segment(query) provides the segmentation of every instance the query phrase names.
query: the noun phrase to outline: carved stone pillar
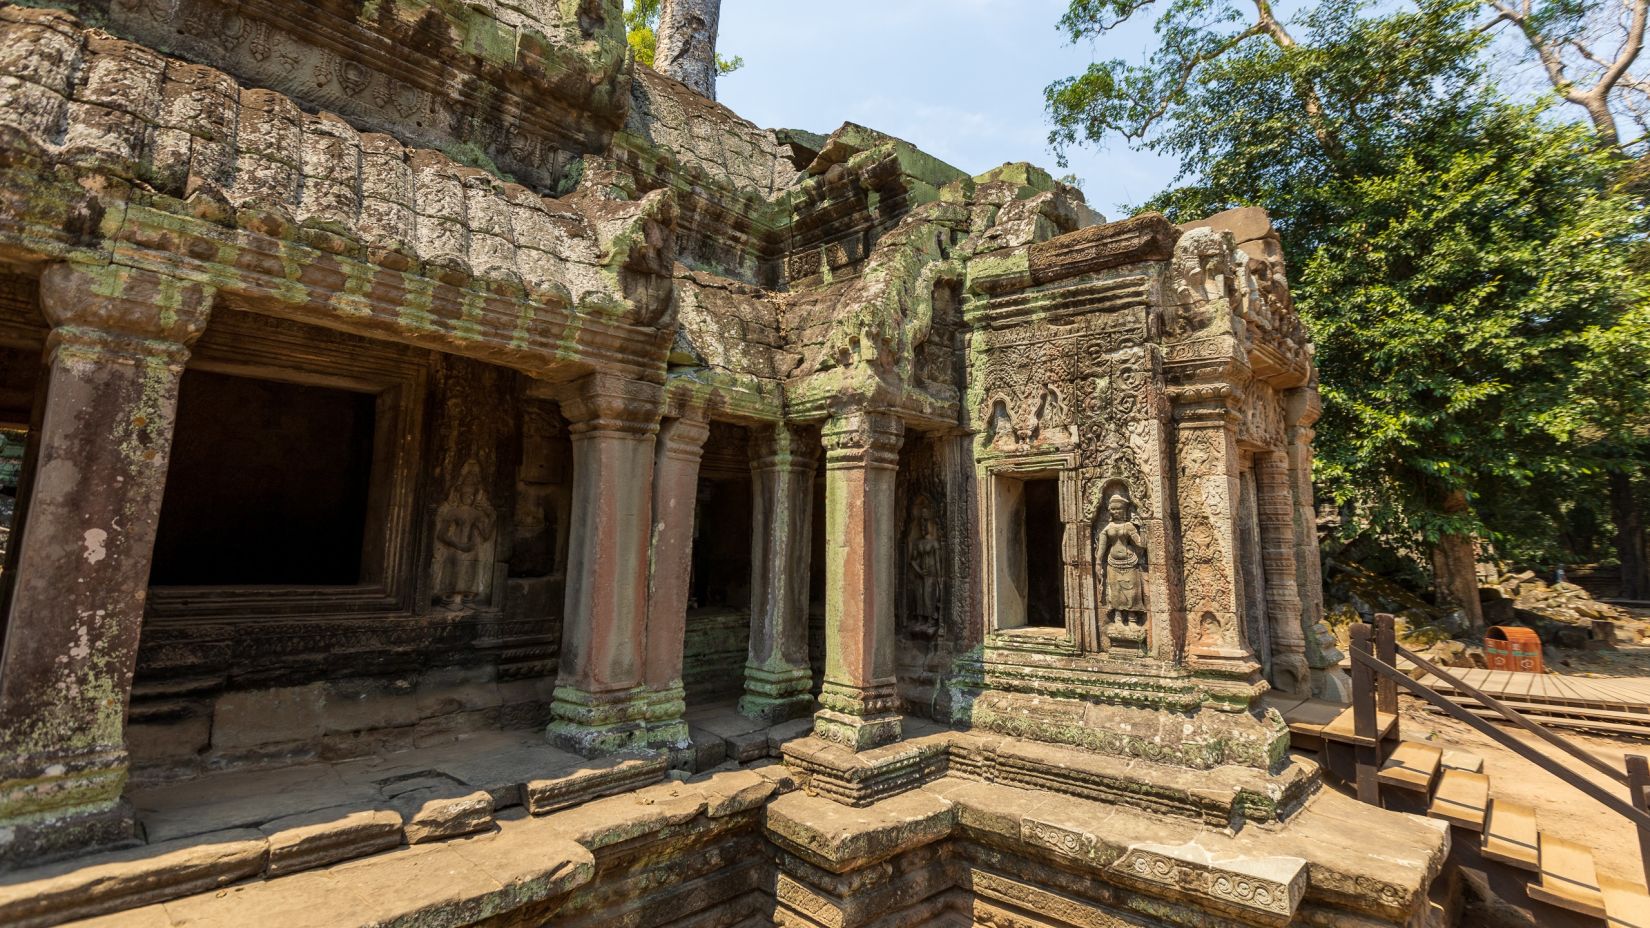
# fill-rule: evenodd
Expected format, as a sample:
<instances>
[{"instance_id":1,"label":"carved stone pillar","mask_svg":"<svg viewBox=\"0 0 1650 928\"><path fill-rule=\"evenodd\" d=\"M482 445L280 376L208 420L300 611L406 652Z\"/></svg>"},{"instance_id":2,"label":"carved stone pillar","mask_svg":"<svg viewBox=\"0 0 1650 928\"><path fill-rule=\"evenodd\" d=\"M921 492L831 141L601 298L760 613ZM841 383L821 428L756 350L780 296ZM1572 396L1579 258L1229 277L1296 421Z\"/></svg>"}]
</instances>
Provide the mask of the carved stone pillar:
<instances>
[{"instance_id":1,"label":"carved stone pillar","mask_svg":"<svg viewBox=\"0 0 1650 928\"><path fill-rule=\"evenodd\" d=\"M825 426L827 518L826 560L827 654L820 712L816 713L815 736L861 750L898 741L901 729L895 672L895 594L898 569L895 482L904 424L891 415L872 413L853 413L832 418Z\"/></svg>"},{"instance_id":2,"label":"carved stone pillar","mask_svg":"<svg viewBox=\"0 0 1650 928\"><path fill-rule=\"evenodd\" d=\"M207 324L213 293L206 288L131 269L60 264L47 269L40 281L41 308L54 327L46 348L47 385L32 478L25 488L0 666L0 863L27 860L46 852L129 837L131 824L119 801L128 772L124 728L172 439L180 379L192 344Z\"/></svg>"},{"instance_id":3,"label":"carved stone pillar","mask_svg":"<svg viewBox=\"0 0 1650 928\"><path fill-rule=\"evenodd\" d=\"M1343 657L1324 619L1324 596L1317 528L1317 514L1312 482L1314 425L1322 411L1317 387L1309 385L1289 392L1286 396L1287 451L1294 508L1297 585L1301 606L1301 620L1305 635L1305 652L1311 675L1313 696L1345 703L1351 696L1350 678L1338 665Z\"/></svg>"},{"instance_id":4,"label":"carved stone pillar","mask_svg":"<svg viewBox=\"0 0 1650 928\"><path fill-rule=\"evenodd\" d=\"M574 471L565 616L558 677L547 735L558 746L590 756L651 744L654 736L648 725L651 700L645 677L644 635L648 616L649 551L655 438L659 425L660 397L658 387L597 374L580 382L561 406L570 424Z\"/></svg>"},{"instance_id":5,"label":"carved stone pillar","mask_svg":"<svg viewBox=\"0 0 1650 928\"><path fill-rule=\"evenodd\" d=\"M1305 696L1311 694L1311 674L1307 663L1295 545L1295 500L1288 459L1283 452L1258 453L1254 458L1266 608L1271 636L1272 684L1279 690Z\"/></svg>"},{"instance_id":6,"label":"carved stone pillar","mask_svg":"<svg viewBox=\"0 0 1650 928\"><path fill-rule=\"evenodd\" d=\"M1231 389L1221 384L1207 384L1177 388L1175 459L1179 525L1181 536L1181 594L1186 617L1187 656L1194 667L1230 676L1253 677L1259 670L1245 636L1238 566L1239 457L1236 442L1237 415L1230 409Z\"/></svg>"},{"instance_id":7,"label":"carved stone pillar","mask_svg":"<svg viewBox=\"0 0 1650 928\"><path fill-rule=\"evenodd\" d=\"M692 559L697 482L704 444L711 430L705 420L683 416L665 424L659 435L653 487L653 548L651 561L646 643L646 682L650 691L649 723L652 743L685 746L689 738L684 716L685 698L682 679L685 624Z\"/></svg>"},{"instance_id":8,"label":"carved stone pillar","mask_svg":"<svg viewBox=\"0 0 1650 928\"><path fill-rule=\"evenodd\" d=\"M814 472L819 457L817 443L786 426L780 425L752 432L751 465L753 476L752 621L744 690L738 708L743 715L772 724L806 715L813 703L808 643L808 601Z\"/></svg>"}]
</instances>

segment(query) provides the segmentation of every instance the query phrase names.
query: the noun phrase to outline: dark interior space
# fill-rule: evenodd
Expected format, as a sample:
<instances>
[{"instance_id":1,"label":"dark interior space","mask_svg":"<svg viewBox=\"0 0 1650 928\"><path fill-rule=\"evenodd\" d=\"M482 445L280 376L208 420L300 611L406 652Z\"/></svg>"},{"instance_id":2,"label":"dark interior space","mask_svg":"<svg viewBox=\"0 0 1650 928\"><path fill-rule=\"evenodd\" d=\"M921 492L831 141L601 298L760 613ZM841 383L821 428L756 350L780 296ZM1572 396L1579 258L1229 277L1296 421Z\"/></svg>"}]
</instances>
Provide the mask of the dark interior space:
<instances>
[{"instance_id":1,"label":"dark interior space","mask_svg":"<svg viewBox=\"0 0 1650 928\"><path fill-rule=\"evenodd\" d=\"M150 585L348 585L360 582L365 524L372 467L376 397L367 393L190 370L183 376L172 456L158 530Z\"/></svg>"},{"instance_id":2,"label":"dark interior space","mask_svg":"<svg viewBox=\"0 0 1650 928\"><path fill-rule=\"evenodd\" d=\"M1039 627L1064 627L1062 579L1062 543L1063 527L1059 514L1059 487L1057 478L1026 480L1024 491L1025 535L1027 562L1027 625Z\"/></svg>"},{"instance_id":3,"label":"dark interior space","mask_svg":"<svg viewBox=\"0 0 1650 928\"><path fill-rule=\"evenodd\" d=\"M750 478L701 478L698 485L689 602L689 609L749 609L751 598L752 506Z\"/></svg>"}]
</instances>

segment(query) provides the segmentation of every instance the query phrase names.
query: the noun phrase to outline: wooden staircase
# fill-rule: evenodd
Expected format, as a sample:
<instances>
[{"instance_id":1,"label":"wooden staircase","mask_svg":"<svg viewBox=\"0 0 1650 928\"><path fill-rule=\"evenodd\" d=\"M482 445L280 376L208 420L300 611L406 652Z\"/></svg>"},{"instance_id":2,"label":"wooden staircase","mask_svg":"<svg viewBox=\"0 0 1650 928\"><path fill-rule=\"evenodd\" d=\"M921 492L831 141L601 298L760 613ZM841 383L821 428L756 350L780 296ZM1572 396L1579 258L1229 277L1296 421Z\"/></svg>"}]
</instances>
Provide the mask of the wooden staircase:
<instances>
[{"instance_id":1,"label":"wooden staircase","mask_svg":"<svg viewBox=\"0 0 1650 928\"><path fill-rule=\"evenodd\" d=\"M1493 776L1485 771L1483 758L1469 752L1399 739L1397 717L1381 713L1378 744L1356 736L1349 706L1268 694L1265 702L1285 716L1295 748L1318 753L1326 769L1350 782L1358 748L1375 748L1381 758L1375 777L1380 789L1380 804L1391 809L1427 815L1450 823L1455 844L1472 844L1483 861L1519 875L1539 924L1547 924L1545 905L1581 917L1571 923L1605 925L1614 928L1650 928L1650 891L1643 885L1598 874L1592 851L1576 841L1542 832L1533 807L1495 796Z\"/></svg>"},{"instance_id":2,"label":"wooden staircase","mask_svg":"<svg viewBox=\"0 0 1650 928\"><path fill-rule=\"evenodd\" d=\"M1377 627L1353 626L1353 706L1268 693L1263 702L1284 716L1295 749L1317 752L1321 766L1333 777L1353 787L1361 800L1399 811L1423 814L1449 823L1452 831L1452 863L1479 873L1505 902L1521 889L1537 925L1650 928L1650 891L1643 882L1600 875L1593 852L1573 836L1543 832L1535 808L1496 795L1493 778L1482 758L1469 752L1401 739L1397 695L1399 685L1639 825L1647 874L1650 870L1650 759L1629 756L1625 773L1586 753L1442 669L1395 645L1391 616L1377 616ZM1481 718L1482 708L1535 734L1569 758L1559 761L1502 732ZM1426 687L1396 666L1401 655L1441 681L1448 695ZM1576 772L1575 760L1609 776L1628 791L1626 800ZM1455 702L1464 697L1478 701L1472 712Z\"/></svg>"}]
</instances>

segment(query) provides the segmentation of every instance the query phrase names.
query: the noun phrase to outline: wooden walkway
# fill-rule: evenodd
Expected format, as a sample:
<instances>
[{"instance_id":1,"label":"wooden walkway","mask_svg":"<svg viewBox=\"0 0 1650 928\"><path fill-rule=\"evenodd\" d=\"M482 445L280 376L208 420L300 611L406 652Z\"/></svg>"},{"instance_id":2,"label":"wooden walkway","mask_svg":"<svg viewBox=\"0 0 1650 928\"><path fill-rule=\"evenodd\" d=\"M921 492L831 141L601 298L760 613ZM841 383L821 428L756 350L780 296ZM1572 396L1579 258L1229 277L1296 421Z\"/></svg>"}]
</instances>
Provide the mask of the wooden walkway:
<instances>
[{"instance_id":1,"label":"wooden walkway","mask_svg":"<svg viewBox=\"0 0 1650 928\"><path fill-rule=\"evenodd\" d=\"M1452 675L1543 724L1650 737L1650 679L1578 677L1560 674L1538 674L1472 669L1448 669ZM1427 675L1422 681L1471 711L1492 719L1497 717L1494 713L1440 680Z\"/></svg>"}]
</instances>

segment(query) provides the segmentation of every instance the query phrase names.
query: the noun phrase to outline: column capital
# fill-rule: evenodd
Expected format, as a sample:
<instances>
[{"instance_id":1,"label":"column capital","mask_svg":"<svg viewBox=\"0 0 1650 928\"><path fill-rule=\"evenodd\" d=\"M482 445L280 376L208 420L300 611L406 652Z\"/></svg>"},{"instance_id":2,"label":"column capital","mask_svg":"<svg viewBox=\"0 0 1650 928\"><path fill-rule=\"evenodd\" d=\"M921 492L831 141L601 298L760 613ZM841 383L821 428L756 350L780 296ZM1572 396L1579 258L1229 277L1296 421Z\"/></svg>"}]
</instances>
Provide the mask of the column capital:
<instances>
[{"instance_id":1,"label":"column capital","mask_svg":"<svg viewBox=\"0 0 1650 928\"><path fill-rule=\"evenodd\" d=\"M660 429L659 441L668 455L695 461L699 460L711 430L709 421L696 415L685 415L665 420Z\"/></svg>"},{"instance_id":2,"label":"column capital","mask_svg":"<svg viewBox=\"0 0 1650 928\"><path fill-rule=\"evenodd\" d=\"M570 433L575 437L591 432L620 432L651 436L658 431L663 404L662 389L657 385L605 374L592 374L570 386L560 398L561 411L570 423Z\"/></svg>"},{"instance_id":3,"label":"column capital","mask_svg":"<svg viewBox=\"0 0 1650 928\"><path fill-rule=\"evenodd\" d=\"M750 466L754 474L774 470L787 470L799 473L813 472L820 455L820 442L801 428L784 423L775 423L751 428L749 447Z\"/></svg>"},{"instance_id":4,"label":"column capital","mask_svg":"<svg viewBox=\"0 0 1650 928\"><path fill-rule=\"evenodd\" d=\"M1287 391L1284 396L1285 423L1292 432L1297 429L1305 430L1305 440L1310 442L1312 435L1312 428L1321 416L1322 408L1321 395L1314 384Z\"/></svg>"},{"instance_id":5,"label":"column capital","mask_svg":"<svg viewBox=\"0 0 1650 928\"><path fill-rule=\"evenodd\" d=\"M54 346L79 346L146 356L174 354L192 344L205 329L215 296L215 288L148 271L115 265L94 265L66 262L49 266L39 280L40 306L53 328Z\"/></svg>"},{"instance_id":6,"label":"column capital","mask_svg":"<svg viewBox=\"0 0 1650 928\"><path fill-rule=\"evenodd\" d=\"M1230 382L1195 382L1170 386L1165 393L1171 403L1175 422L1183 427L1236 426L1241 420L1240 406L1243 400L1243 393Z\"/></svg>"},{"instance_id":7,"label":"column capital","mask_svg":"<svg viewBox=\"0 0 1650 928\"><path fill-rule=\"evenodd\" d=\"M855 466L891 468L897 467L899 450L903 442L905 427L904 422L892 414L858 411L834 416L826 422L821 433L828 467Z\"/></svg>"}]
</instances>

